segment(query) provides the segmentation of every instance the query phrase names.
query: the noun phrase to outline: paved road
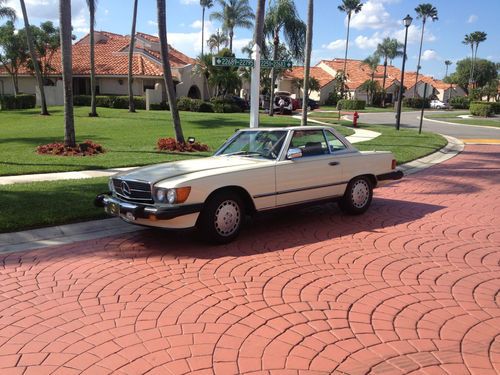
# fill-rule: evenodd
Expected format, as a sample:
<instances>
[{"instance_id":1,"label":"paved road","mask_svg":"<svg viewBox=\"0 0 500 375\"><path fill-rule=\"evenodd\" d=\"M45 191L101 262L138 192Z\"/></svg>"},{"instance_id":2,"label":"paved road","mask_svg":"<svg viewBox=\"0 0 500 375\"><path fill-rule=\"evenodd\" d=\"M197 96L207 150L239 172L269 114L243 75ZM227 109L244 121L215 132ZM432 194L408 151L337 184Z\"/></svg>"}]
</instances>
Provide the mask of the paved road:
<instances>
[{"instance_id":1,"label":"paved road","mask_svg":"<svg viewBox=\"0 0 500 375\"><path fill-rule=\"evenodd\" d=\"M376 191L373 207L361 217L344 217L333 204L306 209L293 214L277 214L255 220L235 243L221 247L204 247L186 236L149 230L68 245L0 256L0 374L46 374L318 374L500 374L500 146L467 146L462 154L446 162Z\"/></svg>"},{"instance_id":2,"label":"paved road","mask_svg":"<svg viewBox=\"0 0 500 375\"><path fill-rule=\"evenodd\" d=\"M454 125L433 122L424 120L423 125L423 130L444 134L460 139L487 139L500 140L500 128L475 127L468 125L452 124ZM386 112L384 113L361 113L359 121L364 123L373 124L387 124L395 127L395 114L392 112ZM419 121L420 113L419 111L417 112L402 112L401 125L403 127L414 128L418 129L420 120Z\"/></svg>"}]
</instances>

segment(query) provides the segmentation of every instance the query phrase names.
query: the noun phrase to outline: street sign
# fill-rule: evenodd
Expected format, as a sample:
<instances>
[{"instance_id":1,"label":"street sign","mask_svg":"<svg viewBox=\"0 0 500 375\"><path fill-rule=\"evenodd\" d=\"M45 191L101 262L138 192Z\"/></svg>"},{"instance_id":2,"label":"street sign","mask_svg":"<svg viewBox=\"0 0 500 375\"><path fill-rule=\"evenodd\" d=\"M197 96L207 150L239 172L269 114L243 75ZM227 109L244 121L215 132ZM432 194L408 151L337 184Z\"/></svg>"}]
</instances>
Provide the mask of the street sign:
<instances>
[{"instance_id":1,"label":"street sign","mask_svg":"<svg viewBox=\"0 0 500 375\"><path fill-rule=\"evenodd\" d=\"M213 57L212 62L214 66L237 67L254 67L254 59L246 59L230 57ZM261 68L268 68L287 69L293 67L292 61L286 60L273 60L261 59Z\"/></svg>"},{"instance_id":2,"label":"street sign","mask_svg":"<svg viewBox=\"0 0 500 375\"><path fill-rule=\"evenodd\" d=\"M230 57L213 57L212 62L214 66L238 67L253 67L254 65L254 60L252 59L246 59Z\"/></svg>"}]
</instances>

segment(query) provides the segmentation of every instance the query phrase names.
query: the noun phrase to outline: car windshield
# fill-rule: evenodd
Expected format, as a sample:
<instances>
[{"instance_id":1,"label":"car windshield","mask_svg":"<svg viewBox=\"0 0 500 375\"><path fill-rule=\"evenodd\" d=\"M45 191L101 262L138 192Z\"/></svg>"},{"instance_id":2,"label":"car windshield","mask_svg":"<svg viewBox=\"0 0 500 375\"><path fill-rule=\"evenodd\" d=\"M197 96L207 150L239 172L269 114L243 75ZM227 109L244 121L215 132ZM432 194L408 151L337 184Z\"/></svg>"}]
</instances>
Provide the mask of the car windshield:
<instances>
[{"instance_id":1,"label":"car windshield","mask_svg":"<svg viewBox=\"0 0 500 375\"><path fill-rule=\"evenodd\" d=\"M242 131L240 132L221 148L217 155L233 156L234 155L252 157L260 157L268 159L276 159L280 153L282 147L288 131L282 131L263 130L261 131Z\"/></svg>"}]
</instances>

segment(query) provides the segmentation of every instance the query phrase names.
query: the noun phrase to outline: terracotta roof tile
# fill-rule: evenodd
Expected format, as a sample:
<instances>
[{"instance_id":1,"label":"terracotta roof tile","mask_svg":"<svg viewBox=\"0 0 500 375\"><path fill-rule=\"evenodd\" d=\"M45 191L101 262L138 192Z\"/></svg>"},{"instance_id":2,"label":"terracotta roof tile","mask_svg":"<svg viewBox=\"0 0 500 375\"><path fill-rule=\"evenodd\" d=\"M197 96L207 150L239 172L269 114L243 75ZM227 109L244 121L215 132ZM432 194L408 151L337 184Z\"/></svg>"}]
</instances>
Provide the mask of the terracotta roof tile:
<instances>
[{"instance_id":1,"label":"terracotta roof tile","mask_svg":"<svg viewBox=\"0 0 500 375\"><path fill-rule=\"evenodd\" d=\"M334 77L320 67L311 67L310 72L310 76L313 77L319 81L321 87L323 87L332 81ZM304 67L293 67L292 69L285 72L284 75L285 78L292 78L304 79Z\"/></svg>"}]
</instances>

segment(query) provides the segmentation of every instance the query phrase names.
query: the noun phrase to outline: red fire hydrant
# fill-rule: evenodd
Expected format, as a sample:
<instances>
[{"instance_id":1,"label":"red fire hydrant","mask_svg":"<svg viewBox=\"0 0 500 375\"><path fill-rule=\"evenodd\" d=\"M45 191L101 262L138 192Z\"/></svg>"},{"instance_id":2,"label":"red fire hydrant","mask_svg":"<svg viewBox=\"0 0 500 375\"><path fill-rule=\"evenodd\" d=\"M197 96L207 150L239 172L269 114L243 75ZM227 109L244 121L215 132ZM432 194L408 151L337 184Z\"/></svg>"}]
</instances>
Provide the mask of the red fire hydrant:
<instances>
[{"instance_id":1,"label":"red fire hydrant","mask_svg":"<svg viewBox=\"0 0 500 375\"><path fill-rule=\"evenodd\" d=\"M358 111L354 112L353 117L353 127L357 127L357 123L359 116L358 112L356 112Z\"/></svg>"}]
</instances>

